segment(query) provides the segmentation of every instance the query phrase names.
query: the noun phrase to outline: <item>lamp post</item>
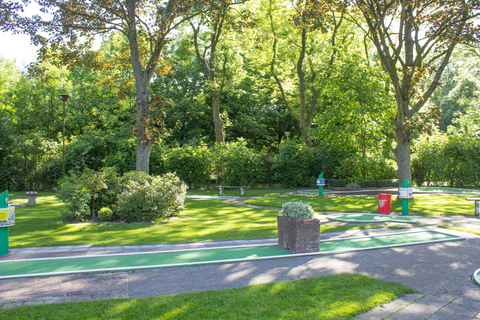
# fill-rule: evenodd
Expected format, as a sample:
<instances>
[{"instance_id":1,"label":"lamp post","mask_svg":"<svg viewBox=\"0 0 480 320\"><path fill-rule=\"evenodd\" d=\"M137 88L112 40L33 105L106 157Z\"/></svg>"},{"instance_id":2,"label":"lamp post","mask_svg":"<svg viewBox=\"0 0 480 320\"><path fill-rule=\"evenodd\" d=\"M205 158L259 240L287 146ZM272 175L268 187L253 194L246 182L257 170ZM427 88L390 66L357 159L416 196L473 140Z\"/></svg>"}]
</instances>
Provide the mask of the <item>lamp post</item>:
<instances>
[{"instance_id":1,"label":"lamp post","mask_svg":"<svg viewBox=\"0 0 480 320\"><path fill-rule=\"evenodd\" d=\"M60 95L59 98L63 103L63 126L62 130L63 142L63 156L62 169L63 177L65 177L65 102L68 101L69 97L68 95Z\"/></svg>"},{"instance_id":2,"label":"lamp post","mask_svg":"<svg viewBox=\"0 0 480 320\"><path fill-rule=\"evenodd\" d=\"M285 131L285 135L287 139L289 138L290 134L291 133L287 131L286 133Z\"/></svg>"}]
</instances>

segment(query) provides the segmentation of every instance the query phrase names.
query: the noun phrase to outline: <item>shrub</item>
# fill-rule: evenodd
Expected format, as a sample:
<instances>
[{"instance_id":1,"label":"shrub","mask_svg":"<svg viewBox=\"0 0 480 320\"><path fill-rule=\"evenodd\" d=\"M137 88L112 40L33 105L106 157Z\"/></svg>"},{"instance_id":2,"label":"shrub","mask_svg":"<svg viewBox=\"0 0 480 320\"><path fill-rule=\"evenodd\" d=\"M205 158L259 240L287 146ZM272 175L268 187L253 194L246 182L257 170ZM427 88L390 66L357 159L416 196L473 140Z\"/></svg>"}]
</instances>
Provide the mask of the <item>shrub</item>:
<instances>
[{"instance_id":1,"label":"shrub","mask_svg":"<svg viewBox=\"0 0 480 320\"><path fill-rule=\"evenodd\" d=\"M66 205L65 210L61 210L63 222L78 222L85 221L92 217L91 213L90 208L87 203L89 199L91 199L92 195L90 191L83 188L81 189L76 189L72 190L69 194L69 198Z\"/></svg>"},{"instance_id":2,"label":"shrub","mask_svg":"<svg viewBox=\"0 0 480 320\"><path fill-rule=\"evenodd\" d=\"M114 217L113 212L110 208L106 207L102 207L98 212L98 220L103 221L110 221L114 220Z\"/></svg>"},{"instance_id":3,"label":"shrub","mask_svg":"<svg viewBox=\"0 0 480 320\"><path fill-rule=\"evenodd\" d=\"M178 148L172 150L166 155L165 166L166 171L176 173L181 180L190 185L194 185L205 184L209 182L210 178L212 162L212 158L210 150L205 146L199 146L195 147L187 146L186 147Z\"/></svg>"},{"instance_id":4,"label":"shrub","mask_svg":"<svg viewBox=\"0 0 480 320\"><path fill-rule=\"evenodd\" d=\"M150 176L145 173L137 172L127 174L125 178L125 189L122 193L118 195L117 209L117 213L120 219L127 222L139 221L144 222L156 221L168 217L173 216L184 208L184 203L186 196L186 191L187 187L176 175L169 173L162 176Z\"/></svg>"},{"instance_id":5,"label":"shrub","mask_svg":"<svg viewBox=\"0 0 480 320\"><path fill-rule=\"evenodd\" d=\"M376 156L368 156L364 158L359 156L346 158L342 161L340 166L335 170L335 176L348 182L355 182L369 180L392 179L396 177L396 166L393 160L385 159L378 155Z\"/></svg>"},{"instance_id":6,"label":"shrub","mask_svg":"<svg viewBox=\"0 0 480 320\"><path fill-rule=\"evenodd\" d=\"M279 153L274 158L272 164L272 171L274 180L286 188L299 187L307 187L310 185L312 174L311 168L313 163L313 154L312 149L306 146L305 144L297 142L293 140L284 140L279 147Z\"/></svg>"},{"instance_id":7,"label":"shrub","mask_svg":"<svg viewBox=\"0 0 480 320\"><path fill-rule=\"evenodd\" d=\"M215 167L224 184L235 186L255 186L261 184L265 184L267 180L267 168L264 157L261 153L257 152L252 149L248 148L245 141L239 141L235 143L229 143L224 146L220 145L216 146L215 151Z\"/></svg>"},{"instance_id":8,"label":"shrub","mask_svg":"<svg viewBox=\"0 0 480 320\"><path fill-rule=\"evenodd\" d=\"M280 213L281 214L295 220L303 220L312 219L314 216L314 211L310 205L301 201L297 202L288 202L283 204Z\"/></svg>"},{"instance_id":9,"label":"shrub","mask_svg":"<svg viewBox=\"0 0 480 320\"><path fill-rule=\"evenodd\" d=\"M356 189L360 189L362 187L358 184L353 182L349 183L346 186L346 188Z\"/></svg>"}]
</instances>

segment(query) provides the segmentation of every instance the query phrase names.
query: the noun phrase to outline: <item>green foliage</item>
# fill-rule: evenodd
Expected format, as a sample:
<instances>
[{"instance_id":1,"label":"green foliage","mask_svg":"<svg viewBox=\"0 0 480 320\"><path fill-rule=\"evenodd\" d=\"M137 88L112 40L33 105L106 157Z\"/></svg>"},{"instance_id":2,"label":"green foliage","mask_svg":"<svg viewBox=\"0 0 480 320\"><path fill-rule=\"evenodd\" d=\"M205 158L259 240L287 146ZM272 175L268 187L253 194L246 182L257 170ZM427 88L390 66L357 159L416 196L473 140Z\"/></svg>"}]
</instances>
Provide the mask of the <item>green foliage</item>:
<instances>
[{"instance_id":1,"label":"green foliage","mask_svg":"<svg viewBox=\"0 0 480 320\"><path fill-rule=\"evenodd\" d=\"M200 146L184 146L186 147L172 149L166 156L165 163L165 169L169 172L175 172L181 180L190 185L197 185L209 183L211 173L212 159L211 152L207 146L202 145Z\"/></svg>"},{"instance_id":2,"label":"green foliage","mask_svg":"<svg viewBox=\"0 0 480 320\"><path fill-rule=\"evenodd\" d=\"M160 176L152 176L143 172L135 171L128 172L120 178L113 168L106 168L98 172L88 169L80 174L72 173L61 182L59 190L59 197L66 203L65 210L61 212L64 220L71 222L83 221L97 218L101 221L119 220L129 222L148 222L176 215L183 209L186 192L186 186L178 177L171 173ZM97 214L97 208L101 208Z\"/></svg>"},{"instance_id":3,"label":"green foliage","mask_svg":"<svg viewBox=\"0 0 480 320\"><path fill-rule=\"evenodd\" d=\"M476 187L480 186L480 141L472 139L466 139L459 137L452 137L449 142L444 151L445 158L447 162L445 172L447 181L449 181L449 185L455 187Z\"/></svg>"},{"instance_id":4,"label":"green foliage","mask_svg":"<svg viewBox=\"0 0 480 320\"><path fill-rule=\"evenodd\" d=\"M112 221L114 218L113 212L110 208L106 207L102 207L98 212L98 220L101 221Z\"/></svg>"},{"instance_id":5,"label":"green foliage","mask_svg":"<svg viewBox=\"0 0 480 320\"><path fill-rule=\"evenodd\" d=\"M417 185L421 185L425 182L428 184L435 184L448 185L454 187L480 187L480 141L475 138L452 135L448 136L442 132L431 136L422 136L415 142L414 149L414 155L412 161L413 174L412 175Z\"/></svg>"},{"instance_id":6,"label":"green foliage","mask_svg":"<svg viewBox=\"0 0 480 320\"><path fill-rule=\"evenodd\" d=\"M115 175L111 170L97 172L89 169L87 169L82 173L72 173L64 178L60 183L59 192L59 196L66 204L65 210L62 213L64 220L73 222L84 221L88 219L94 219L96 215L96 202L100 197L103 201L101 202L107 202L112 197L106 191L108 187L106 183L107 173L113 183Z\"/></svg>"},{"instance_id":7,"label":"green foliage","mask_svg":"<svg viewBox=\"0 0 480 320\"><path fill-rule=\"evenodd\" d=\"M415 141L412 148L413 152L412 159L412 177L417 186L421 186L425 182L442 182L446 181L446 159L444 156L444 152L448 142L448 138L446 134L442 133L438 133L433 135L422 135Z\"/></svg>"},{"instance_id":8,"label":"green foliage","mask_svg":"<svg viewBox=\"0 0 480 320\"><path fill-rule=\"evenodd\" d=\"M303 220L312 219L314 216L314 211L311 206L307 203L305 202L299 201L297 202L289 202L282 204L282 209L279 214L281 214L292 219L299 220Z\"/></svg>"},{"instance_id":9,"label":"green foliage","mask_svg":"<svg viewBox=\"0 0 480 320\"><path fill-rule=\"evenodd\" d=\"M312 164L314 159L312 149L307 147L307 146L292 139L289 139L282 142L279 147L279 153L274 157L271 168L274 181L280 183L284 188L297 187L306 187L310 185L311 178L316 176L311 170Z\"/></svg>"},{"instance_id":10,"label":"green foliage","mask_svg":"<svg viewBox=\"0 0 480 320\"><path fill-rule=\"evenodd\" d=\"M169 217L174 216L183 210L187 187L176 175L169 173L162 176L151 176L142 172L132 172L124 176L125 183L124 190L118 196L117 208L118 208L117 214L122 221L131 222L137 221L146 222L155 221Z\"/></svg>"},{"instance_id":11,"label":"green foliage","mask_svg":"<svg viewBox=\"0 0 480 320\"><path fill-rule=\"evenodd\" d=\"M223 183L227 185L238 186L250 186L255 187L256 185L265 184L267 181L267 168L262 154L247 147L246 141L242 140L235 143L228 143L224 146L218 144L215 148L215 167Z\"/></svg>"},{"instance_id":12,"label":"green foliage","mask_svg":"<svg viewBox=\"0 0 480 320\"><path fill-rule=\"evenodd\" d=\"M396 169L394 161L385 159L380 156L374 157L368 156L364 158L359 156L346 158L342 160L340 166L336 168L335 175L336 177L349 182L356 182L369 180L392 179L396 177Z\"/></svg>"}]
</instances>

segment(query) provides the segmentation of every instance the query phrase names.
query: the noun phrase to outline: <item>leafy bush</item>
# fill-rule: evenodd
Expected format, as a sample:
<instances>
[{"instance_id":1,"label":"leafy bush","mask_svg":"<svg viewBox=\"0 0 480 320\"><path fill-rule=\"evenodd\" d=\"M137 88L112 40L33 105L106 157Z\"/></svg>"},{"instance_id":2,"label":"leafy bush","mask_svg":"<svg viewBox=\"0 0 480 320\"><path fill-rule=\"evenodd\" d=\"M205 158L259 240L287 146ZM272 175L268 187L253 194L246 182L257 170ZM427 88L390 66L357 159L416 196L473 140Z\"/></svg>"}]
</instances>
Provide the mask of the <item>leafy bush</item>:
<instances>
[{"instance_id":1,"label":"leafy bush","mask_svg":"<svg viewBox=\"0 0 480 320\"><path fill-rule=\"evenodd\" d=\"M368 180L391 179L395 178L396 174L396 164L391 160L385 159L380 156L368 156L364 158L359 156L355 157L345 158L335 172L335 176L349 182L355 182Z\"/></svg>"},{"instance_id":2,"label":"leafy bush","mask_svg":"<svg viewBox=\"0 0 480 320\"><path fill-rule=\"evenodd\" d=\"M446 178L445 180L448 181L450 186L457 187L476 187L480 186L480 142L473 139L467 139L459 137L451 137L444 151L446 162L447 162L445 170Z\"/></svg>"},{"instance_id":3,"label":"leafy bush","mask_svg":"<svg viewBox=\"0 0 480 320\"><path fill-rule=\"evenodd\" d=\"M449 136L440 132L431 136L422 136L416 142L413 148L414 152L412 159L413 178L417 185L421 185L425 182L429 183L442 184L446 183L450 186L457 187L480 187L480 141L475 138L467 138L455 135Z\"/></svg>"},{"instance_id":4,"label":"leafy bush","mask_svg":"<svg viewBox=\"0 0 480 320\"><path fill-rule=\"evenodd\" d=\"M140 172L133 172L125 175L125 189L122 193L118 195L117 210L117 214L121 220L128 222L138 221L145 222L155 221L167 217L173 216L184 208L184 201L186 197L186 191L187 187L176 175L169 173L162 176L149 176L148 174Z\"/></svg>"},{"instance_id":5,"label":"leafy bush","mask_svg":"<svg viewBox=\"0 0 480 320\"><path fill-rule=\"evenodd\" d=\"M222 183L234 186L255 186L261 184L265 184L267 180L267 168L264 157L261 153L257 152L252 149L248 148L245 141L240 141L235 143L228 143L224 146L218 144L215 149L215 167L219 175L222 179Z\"/></svg>"},{"instance_id":6,"label":"leafy bush","mask_svg":"<svg viewBox=\"0 0 480 320\"><path fill-rule=\"evenodd\" d=\"M331 188L340 187L340 188L345 187L346 187L347 184L345 180L341 179L326 179L326 185Z\"/></svg>"},{"instance_id":7,"label":"leafy bush","mask_svg":"<svg viewBox=\"0 0 480 320\"><path fill-rule=\"evenodd\" d=\"M114 217L113 212L110 208L106 207L102 207L98 212L98 220L103 221L110 221L114 220Z\"/></svg>"},{"instance_id":8,"label":"leafy bush","mask_svg":"<svg viewBox=\"0 0 480 320\"><path fill-rule=\"evenodd\" d=\"M104 171L96 172L87 168L83 173L72 173L64 178L61 182L59 190L59 195L61 200L66 203L66 210L61 212L64 220L77 222L86 220L95 217L95 203L102 191L107 188L107 186L104 181L106 175Z\"/></svg>"},{"instance_id":9,"label":"leafy bush","mask_svg":"<svg viewBox=\"0 0 480 320\"><path fill-rule=\"evenodd\" d=\"M282 209L279 214L281 214L292 219L299 220L303 220L312 219L314 216L314 211L310 205L301 201L297 202L289 202L282 204Z\"/></svg>"},{"instance_id":10,"label":"leafy bush","mask_svg":"<svg viewBox=\"0 0 480 320\"><path fill-rule=\"evenodd\" d=\"M301 143L291 140L284 140L279 147L279 153L274 158L272 164L272 171L274 180L286 188L299 187L308 187L311 181L311 177L315 176L312 172L311 168L314 160L312 149Z\"/></svg>"},{"instance_id":11,"label":"leafy bush","mask_svg":"<svg viewBox=\"0 0 480 320\"><path fill-rule=\"evenodd\" d=\"M411 163L412 169L412 177L416 185L420 186L425 182L433 181L436 182L443 182L447 181L446 169L447 165L447 160L445 156L445 149L448 144L448 138L446 134L442 133L437 133L431 136L424 135L417 139L412 146L412 159Z\"/></svg>"},{"instance_id":12,"label":"leafy bush","mask_svg":"<svg viewBox=\"0 0 480 320\"><path fill-rule=\"evenodd\" d=\"M69 193L68 202L63 198L62 200L67 203L65 210L61 210L63 220L66 222L76 222L85 221L91 218L91 213L90 208L87 203L91 199L92 195L90 191L83 188L71 189ZM62 198L62 195L59 196Z\"/></svg>"},{"instance_id":13,"label":"leafy bush","mask_svg":"<svg viewBox=\"0 0 480 320\"><path fill-rule=\"evenodd\" d=\"M194 185L205 184L209 182L210 178L212 163L212 158L210 150L205 146L199 146L195 147L187 146L186 147L178 148L172 150L166 155L165 164L165 169L169 172L175 172L185 183Z\"/></svg>"},{"instance_id":14,"label":"leafy bush","mask_svg":"<svg viewBox=\"0 0 480 320\"><path fill-rule=\"evenodd\" d=\"M362 188L379 188L394 187L398 187L398 179L385 179L383 180L376 180L360 181L359 184Z\"/></svg>"},{"instance_id":15,"label":"leafy bush","mask_svg":"<svg viewBox=\"0 0 480 320\"><path fill-rule=\"evenodd\" d=\"M347 184L346 187L347 188L355 189L359 189L362 187L358 184L353 182L351 182Z\"/></svg>"}]
</instances>

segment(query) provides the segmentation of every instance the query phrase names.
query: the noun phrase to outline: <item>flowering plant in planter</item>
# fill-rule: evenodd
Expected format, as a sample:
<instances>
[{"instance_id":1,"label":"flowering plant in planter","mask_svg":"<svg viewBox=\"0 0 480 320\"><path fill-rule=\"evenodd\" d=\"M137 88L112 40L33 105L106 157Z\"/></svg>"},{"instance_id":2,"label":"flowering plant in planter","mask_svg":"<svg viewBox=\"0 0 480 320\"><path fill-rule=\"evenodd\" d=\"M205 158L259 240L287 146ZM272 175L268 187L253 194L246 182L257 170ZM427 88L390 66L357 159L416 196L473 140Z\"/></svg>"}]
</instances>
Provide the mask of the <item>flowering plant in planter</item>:
<instances>
[{"instance_id":1,"label":"flowering plant in planter","mask_svg":"<svg viewBox=\"0 0 480 320\"><path fill-rule=\"evenodd\" d=\"M298 202L288 202L283 204L280 213L281 214L292 219L299 220L303 220L312 219L314 216L314 211L311 206L307 203L300 201Z\"/></svg>"},{"instance_id":2,"label":"flowering plant in planter","mask_svg":"<svg viewBox=\"0 0 480 320\"><path fill-rule=\"evenodd\" d=\"M314 212L309 203L299 202L290 202L282 204L282 209L277 217L278 233L278 243L283 249L287 249L292 253L298 253L315 252L319 251L320 237L320 221L314 218Z\"/></svg>"}]
</instances>

